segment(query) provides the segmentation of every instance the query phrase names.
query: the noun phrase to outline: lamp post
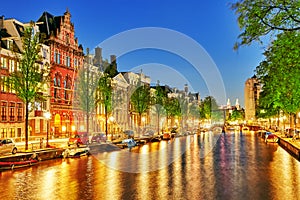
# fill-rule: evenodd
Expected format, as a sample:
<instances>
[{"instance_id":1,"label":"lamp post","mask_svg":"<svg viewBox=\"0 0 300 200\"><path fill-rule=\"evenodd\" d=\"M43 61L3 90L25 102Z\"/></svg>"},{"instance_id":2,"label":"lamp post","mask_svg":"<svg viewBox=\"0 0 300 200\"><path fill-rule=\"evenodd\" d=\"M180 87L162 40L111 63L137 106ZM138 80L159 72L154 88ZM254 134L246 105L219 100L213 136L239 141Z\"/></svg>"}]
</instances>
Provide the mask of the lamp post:
<instances>
[{"instance_id":1,"label":"lamp post","mask_svg":"<svg viewBox=\"0 0 300 200\"><path fill-rule=\"evenodd\" d=\"M47 130L46 134L47 132L46 139L46 146L48 149L49 145L49 120L51 117L51 113L49 112L45 112L44 115L45 119L46 117L47 123L47 128L46 128Z\"/></svg>"}]
</instances>

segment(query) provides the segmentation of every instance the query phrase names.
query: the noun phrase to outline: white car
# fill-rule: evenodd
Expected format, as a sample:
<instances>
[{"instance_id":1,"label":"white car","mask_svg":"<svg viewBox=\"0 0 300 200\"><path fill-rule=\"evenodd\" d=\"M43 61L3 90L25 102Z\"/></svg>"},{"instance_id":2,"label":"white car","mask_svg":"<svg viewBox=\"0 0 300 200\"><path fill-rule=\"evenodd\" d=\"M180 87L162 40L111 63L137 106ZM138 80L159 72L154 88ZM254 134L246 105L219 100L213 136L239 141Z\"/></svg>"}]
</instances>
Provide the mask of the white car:
<instances>
[{"instance_id":1,"label":"white car","mask_svg":"<svg viewBox=\"0 0 300 200\"><path fill-rule=\"evenodd\" d=\"M5 139L0 139L0 153L9 153L16 154L17 152L17 148L15 144L13 139L7 138Z\"/></svg>"}]
</instances>

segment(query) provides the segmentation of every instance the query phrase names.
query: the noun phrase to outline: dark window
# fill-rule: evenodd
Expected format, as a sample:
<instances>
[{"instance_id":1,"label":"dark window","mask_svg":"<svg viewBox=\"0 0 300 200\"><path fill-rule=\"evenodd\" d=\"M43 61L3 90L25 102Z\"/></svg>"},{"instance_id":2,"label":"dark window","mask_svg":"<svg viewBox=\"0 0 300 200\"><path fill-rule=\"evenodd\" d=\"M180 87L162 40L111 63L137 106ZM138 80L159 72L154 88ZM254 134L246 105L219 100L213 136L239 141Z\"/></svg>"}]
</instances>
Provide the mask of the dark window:
<instances>
[{"instance_id":1,"label":"dark window","mask_svg":"<svg viewBox=\"0 0 300 200\"><path fill-rule=\"evenodd\" d=\"M11 101L9 108L9 121L15 121L15 103L12 103Z\"/></svg>"},{"instance_id":2,"label":"dark window","mask_svg":"<svg viewBox=\"0 0 300 200\"><path fill-rule=\"evenodd\" d=\"M22 121L23 119L23 104L22 103L18 103L17 106L17 121Z\"/></svg>"},{"instance_id":3,"label":"dark window","mask_svg":"<svg viewBox=\"0 0 300 200\"><path fill-rule=\"evenodd\" d=\"M1 102L1 120L3 121L7 121L7 102Z\"/></svg>"}]
</instances>

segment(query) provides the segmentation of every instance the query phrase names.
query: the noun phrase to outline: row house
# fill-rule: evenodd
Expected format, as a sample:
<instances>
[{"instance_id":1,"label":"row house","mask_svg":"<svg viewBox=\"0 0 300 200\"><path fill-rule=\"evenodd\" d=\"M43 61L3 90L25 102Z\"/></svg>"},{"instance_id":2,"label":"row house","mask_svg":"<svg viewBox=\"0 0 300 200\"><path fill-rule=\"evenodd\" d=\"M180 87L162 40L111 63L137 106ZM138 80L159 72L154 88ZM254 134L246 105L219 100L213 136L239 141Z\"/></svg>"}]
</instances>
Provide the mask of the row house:
<instances>
[{"instance_id":1,"label":"row house","mask_svg":"<svg viewBox=\"0 0 300 200\"><path fill-rule=\"evenodd\" d=\"M119 133L124 131L125 130L129 129L128 116L128 100L129 102L128 95L128 91L129 85L122 73L118 73L114 78L113 76L112 85L113 89L112 102L112 106L113 110L112 111L111 123L112 127L111 127L113 132L115 133Z\"/></svg>"},{"instance_id":2,"label":"row house","mask_svg":"<svg viewBox=\"0 0 300 200\"><path fill-rule=\"evenodd\" d=\"M52 137L67 137L75 131L82 131L86 129L84 122L84 114L73 102L75 83L78 71L83 65L84 57L82 45L78 45L78 40L75 36L75 30L74 25L71 21L71 13L67 10L63 16L55 16L45 11L37 21L40 30L46 37L44 43L50 47L51 82L50 83L50 106L49 111L51 115L50 124L50 129Z\"/></svg>"},{"instance_id":3,"label":"row house","mask_svg":"<svg viewBox=\"0 0 300 200\"><path fill-rule=\"evenodd\" d=\"M15 94L15 92L6 87L3 82L8 78L9 74L17 69L19 64L17 58L23 50L22 41L21 37L25 27L32 26L32 24L19 22L15 19L5 19L2 16L0 20L1 38L1 43L0 52L1 62L0 75L2 80L1 85L0 102L1 100L1 118L0 125L1 123L0 138L10 137L19 140L25 137L24 116L24 109L25 111L24 103ZM43 136L46 132L46 121L42 114L49 106L49 101L41 102L35 102L31 107L33 108L29 114L29 138L38 135ZM42 45L40 52L41 59L36 64L42 68L49 64L49 47L46 45ZM44 94L42 95L49 96L49 88L46 84L43 91L39 91ZM39 32L38 26L34 25L34 33Z\"/></svg>"},{"instance_id":4,"label":"row house","mask_svg":"<svg viewBox=\"0 0 300 200\"><path fill-rule=\"evenodd\" d=\"M135 90L140 84L150 86L151 81L150 77L146 75L141 71L140 73L128 72L122 72L123 77L124 77L128 84L127 95L127 111L128 125L128 129L136 131L134 132L137 133L141 132L138 129L142 127L138 127L138 122L139 118L138 113L137 113L132 109L132 105L130 104L130 100L131 96ZM151 124L149 111L143 115L142 118L143 127L145 127L150 124Z\"/></svg>"},{"instance_id":5,"label":"row house","mask_svg":"<svg viewBox=\"0 0 300 200\"><path fill-rule=\"evenodd\" d=\"M5 20L3 15L0 20L0 82L0 104L1 108L0 123L0 138L12 137L13 138L19 137L21 138L24 133L25 128L24 125L24 105L22 101L15 95L14 91L9 90L4 84L4 82L8 77L10 72L14 71L14 69L18 64L16 57L17 52L14 52L13 49L16 49L21 46L19 42L17 37L12 37L7 28L7 24L11 24L15 26L23 27L23 24L15 20Z\"/></svg>"},{"instance_id":6,"label":"row house","mask_svg":"<svg viewBox=\"0 0 300 200\"><path fill-rule=\"evenodd\" d=\"M98 66L96 65L95 64L95 56L89 53L89 49L87 49L87 55L85 55L84 60L84 64L83 66L84 72L86 79L86 84L89 89L96 91L96 89L98 82L101 73ZM100 131L100 127L98 123L98 119L96 113L96 105L95 107L89 108L89 113L85 113L84 117L85 127L83 128L87 128L83 131L86 131L88 127L89 131L89 133L98 132ZM80 105L79 98L77 95L81 94L76 92L77 88L75 86L75 95L74 104ZM90 115L89 116L89 124L87 127L87 116L86 114ZM93 97L88 97L86 98L92 98L89 100L94 100Z\"/></svg>"}]
</instances>

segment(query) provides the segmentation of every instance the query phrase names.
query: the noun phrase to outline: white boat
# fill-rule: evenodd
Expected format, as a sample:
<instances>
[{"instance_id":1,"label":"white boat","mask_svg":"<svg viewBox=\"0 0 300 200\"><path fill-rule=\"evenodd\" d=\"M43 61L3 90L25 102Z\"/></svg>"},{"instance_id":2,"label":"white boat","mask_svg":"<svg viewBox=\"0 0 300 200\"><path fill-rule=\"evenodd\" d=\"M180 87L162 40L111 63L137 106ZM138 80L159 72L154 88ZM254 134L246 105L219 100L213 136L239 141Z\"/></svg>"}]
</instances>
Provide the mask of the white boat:
<instances>
[{"instance_id":1,"label":"white boat","mask_svg":"<svg viewBox=\"0 0 300 200\"><path fill-rule=\"evenodd\" d=\"M131 139L124 139L122 142L122 144L126 144L128 148L132 148L132 147L136 146L136 141L135 143L134 139L130 138Z\"/></svg>"},{"instance_id":2,"label":"white boat","mask_svg":"<svg viewBox=\"0 0 300 200\"><path fill-rule=\"evenodd\" d=\"M70 148L66 149L63 153L63 156L64 158L69 157L78 157L85 156L89 154L90 148L88 147L73 147L75 148Z\"/></svg>"}]
</instances>

